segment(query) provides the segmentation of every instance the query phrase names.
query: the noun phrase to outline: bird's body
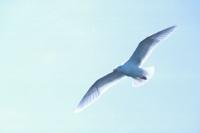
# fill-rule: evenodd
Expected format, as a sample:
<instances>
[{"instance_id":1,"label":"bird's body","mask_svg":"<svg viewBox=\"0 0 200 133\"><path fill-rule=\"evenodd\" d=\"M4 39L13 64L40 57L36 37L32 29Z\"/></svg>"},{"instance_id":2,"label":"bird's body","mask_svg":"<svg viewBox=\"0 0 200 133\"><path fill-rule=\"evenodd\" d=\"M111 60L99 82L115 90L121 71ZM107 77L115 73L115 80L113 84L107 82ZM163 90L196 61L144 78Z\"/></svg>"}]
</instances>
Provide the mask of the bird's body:
<instances>
[{"instance_id":1,"label":"bird's body","mask_svg":"<svg viewBox=\"0 0 200 133\"><path fill-rule=\"evenodd\" d=\"M142 67L145 61L149 56L151 54L157 43L164 39L174 30L175 26L173 26L168 28L154 34L146 38L142 41L141 41L133 54L129 59L128 61L114 69L113 72L112 72L97 80L90 88L84 96L78 105L75 111L79 112L95 101L105 92L111 87L115 84L121 79L125 77L130 77L134 79L134 84L135 86L139 86L145 83L152 77L154 72L154 68L152 67L148 68L144 68Z\"/></svg>"},{"instance_id":2,"label":"bird's body","mask_svg":"<svg viewBox=\"0 0 200 133\"><path fill-rule=\"evenodd\" d=\"M120 72L129 77L131 77L135 79L136 78L140 77L144 77L145 75L145 71L137 66L133 63L128 62L126 63L125 64L120 66L115 69L115 71L116 71Z\"/></svg>"}]
</instances>

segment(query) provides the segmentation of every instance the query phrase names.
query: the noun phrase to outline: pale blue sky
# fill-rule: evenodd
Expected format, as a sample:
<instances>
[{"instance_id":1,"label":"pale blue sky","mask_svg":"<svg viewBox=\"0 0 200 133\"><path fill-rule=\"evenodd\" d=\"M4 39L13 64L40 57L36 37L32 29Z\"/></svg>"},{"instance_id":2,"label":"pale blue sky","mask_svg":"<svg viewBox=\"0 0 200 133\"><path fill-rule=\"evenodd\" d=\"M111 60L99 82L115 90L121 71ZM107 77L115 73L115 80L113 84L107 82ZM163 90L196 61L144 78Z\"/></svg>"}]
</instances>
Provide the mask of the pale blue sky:
<instances>
[{"instance_id":1,"label":"pale blue sky","mask_svg":"<svg viewBox=\"0 0 200 133\"><path fill-rule=\"evenodd\" d=\"M198 41L200 33L200 9L198 0L170 0L166 1L156 0L149 1L145 0L73 0L2 0L0 4L0 82L0 133L162 133L199 133L200 129L199 125L200 121L200 87L199 83L200 65L199 61L200 53L200 46ZM86 110L79 114L74 114L73 110L83 95L94 81L98 78L111 71L118 65L127 60L137 46L139 42L147 36L174 24L178 26L177 30L173 34L169 39L159 45L149 60L145 65L155 65L156 71L154 78L147 84L140 88L132 88L132 79L125 79L107 93L95 104Z\"/></svg>"}]
</instances>

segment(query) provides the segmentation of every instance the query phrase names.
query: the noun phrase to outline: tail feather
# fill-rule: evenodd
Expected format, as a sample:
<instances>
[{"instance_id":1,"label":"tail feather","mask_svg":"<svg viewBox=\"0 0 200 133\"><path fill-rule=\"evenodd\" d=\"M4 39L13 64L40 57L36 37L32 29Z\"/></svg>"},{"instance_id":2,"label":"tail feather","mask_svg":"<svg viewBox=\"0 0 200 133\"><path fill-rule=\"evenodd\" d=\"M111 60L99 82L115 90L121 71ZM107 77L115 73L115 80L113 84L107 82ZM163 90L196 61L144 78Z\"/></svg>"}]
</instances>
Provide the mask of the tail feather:
<instances>
[{"instance_id":1,"label":"tail feather","mask_svg":"<svg viewBox=\"0 0 200 133\"><path fill-rule=\"evenodd\" d=\"M150 67L146 68L143 68L144 72L145 70L146 76L145 74L146 78L147 79L140 79L142 78L134 79L133 81L133 85L132 83L133 87L139 87L147 83L153 76L155 72L155 67L153 66Z\"/></svg>"}]
</instances>

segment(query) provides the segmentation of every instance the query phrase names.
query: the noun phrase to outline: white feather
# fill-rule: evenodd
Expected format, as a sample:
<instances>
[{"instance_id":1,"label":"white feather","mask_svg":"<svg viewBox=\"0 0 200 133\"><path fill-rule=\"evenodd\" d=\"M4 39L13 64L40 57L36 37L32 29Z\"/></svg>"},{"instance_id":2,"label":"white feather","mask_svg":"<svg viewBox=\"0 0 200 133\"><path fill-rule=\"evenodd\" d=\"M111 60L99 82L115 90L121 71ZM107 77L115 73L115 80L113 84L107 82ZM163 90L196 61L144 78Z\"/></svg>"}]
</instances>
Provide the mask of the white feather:
<instances>
[{"instance_id":1,"label":"white feather","mask_svg":"<svg viewBox=\"0 0 200 133\"><path fill-rule=\"evenodd\" d=\"M154 66L150 66L152 67L143 68L147 74L146 77L148 78L146 80L140 79L133 79L132 86L137 88L142 86L146 84L150 79L152 79L153 76L155 72L155 67Z\"/></svg>"},{"instance_id":2,"label":"white feather","mask_svg":"<svg viewBox=\"0 0 200 133\"><path fill-rule=\"evenodd\" d=\"M162 40L166 39L166 37L175 29L175 25L166 29L156 33L148 37L139 43L139 46L138 46L133 54L125 64L119 67L112 72L106 75L95 82L90 88L84 96L78 105L75 111L75 112L79 112L81 111L93 103L104 93L111 87L115 84L122 78L126 76L130 76L138 80L134 80L134 87L136 86L140 86L144 84L151 79L154 73L154 67L146 68L148 69L143 69L145 72L147 80L143 80L139 77L144 75L138 75L142 69L141 66L149 56L152 52L156 44Z\"/></svg>"}]
</instances>

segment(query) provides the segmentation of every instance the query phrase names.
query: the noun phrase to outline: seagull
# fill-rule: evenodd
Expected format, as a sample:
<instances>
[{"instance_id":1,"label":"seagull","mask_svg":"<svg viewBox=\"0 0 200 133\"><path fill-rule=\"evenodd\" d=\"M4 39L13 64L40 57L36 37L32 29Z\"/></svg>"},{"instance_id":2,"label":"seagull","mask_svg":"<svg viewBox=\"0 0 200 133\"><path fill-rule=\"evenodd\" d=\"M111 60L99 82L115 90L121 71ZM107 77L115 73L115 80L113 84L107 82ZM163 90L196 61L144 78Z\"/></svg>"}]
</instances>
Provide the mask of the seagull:
<instances>
[{"instance_id":1,"label":"seagull","mask_svg":"<svg viewBox=\"0 0 200 133\"><path fill-rule=\"evenodd\" d=\"M110 88L114 85L120 80L125 77L131 77L133 80L133 85L137 87L142 85L144 84L151 79L153 75L155 70L153 66L146 68L142 67L146 60L152 52L155 47L161 40L165 40L169 35L176 27L177 26L171 26L150 36L149 36L140 42L138 46L130 58L124 64L119 66L116 68L110 73L97 80L89 89L83 97L79 103L75 110L75 112L79 112L83 110L93 103L98 99Z\"/></svg>"}]
</instances>

